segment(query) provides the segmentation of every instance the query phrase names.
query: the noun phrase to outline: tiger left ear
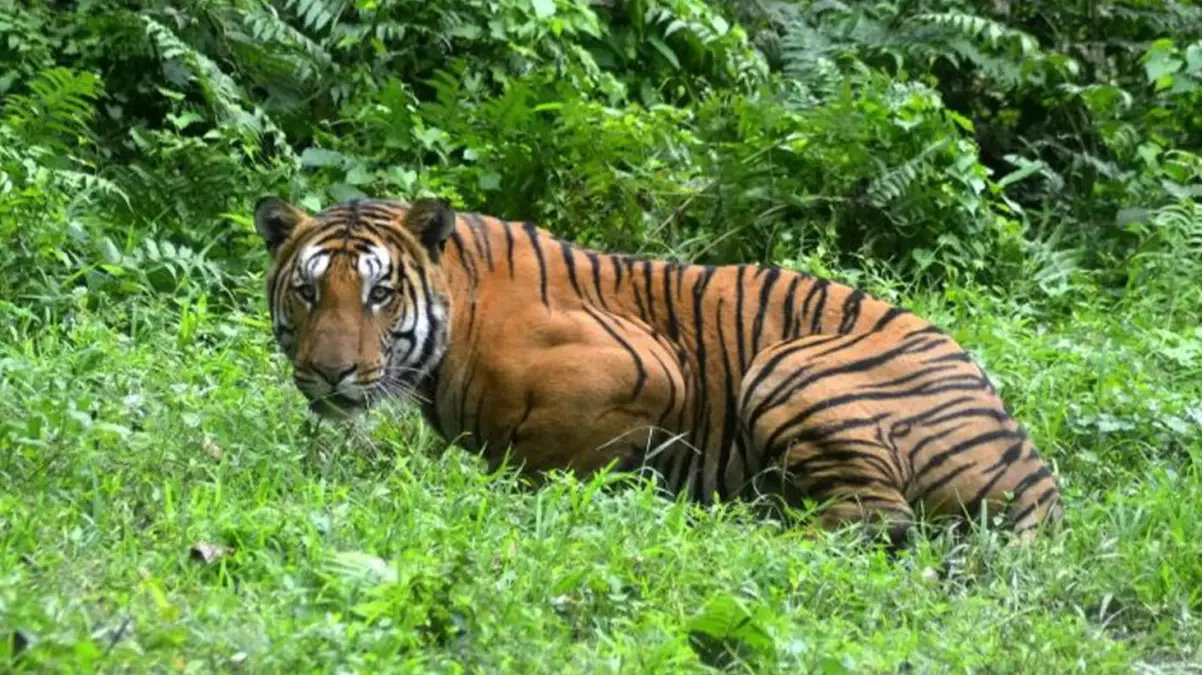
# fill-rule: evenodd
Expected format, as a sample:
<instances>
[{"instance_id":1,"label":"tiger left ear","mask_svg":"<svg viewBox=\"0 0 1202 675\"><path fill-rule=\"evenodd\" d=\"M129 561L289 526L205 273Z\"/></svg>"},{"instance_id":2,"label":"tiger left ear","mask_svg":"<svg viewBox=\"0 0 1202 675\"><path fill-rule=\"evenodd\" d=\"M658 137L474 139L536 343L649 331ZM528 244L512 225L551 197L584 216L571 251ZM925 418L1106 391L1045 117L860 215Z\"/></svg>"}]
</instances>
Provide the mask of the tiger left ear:
<instances>
[{"instance_id":1,"label":"tiger left ear","mask_svg":"<svg viewBox=\"0 0 1202 675\"><path fill-rule=\"evenodd\" d=\"M276 255L280 247L284 243L299 224L307 217L304 211L275 196L268 196L260 198L254 207L254 222L257 233L263 238L272 257Z\"/></svg>"},{"instance_id":2,"label":"tiger left ear","mask_svg":"<svg viewBox=\"0 0 1202 675\"><path fill-rule=\"evenodd\" d=\"M407 212L403 223L420 241L434 263L438 263L447 239L452 233L455 227L456 215L452 207L444 200L429 198L423 198L413 202Z\"/></svg>"}]
</instances>

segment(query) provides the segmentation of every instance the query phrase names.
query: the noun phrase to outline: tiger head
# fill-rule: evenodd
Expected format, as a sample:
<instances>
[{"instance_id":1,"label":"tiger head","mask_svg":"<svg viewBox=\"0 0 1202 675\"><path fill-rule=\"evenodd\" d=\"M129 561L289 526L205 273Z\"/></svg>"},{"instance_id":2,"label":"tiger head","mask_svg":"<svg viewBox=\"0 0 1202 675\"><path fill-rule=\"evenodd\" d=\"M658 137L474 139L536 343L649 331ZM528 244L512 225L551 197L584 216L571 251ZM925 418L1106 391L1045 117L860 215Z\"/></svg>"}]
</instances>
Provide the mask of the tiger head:
<instances>
[{"instance_id":1,"label":"tiger head","mask_svg":"<svg viewBox=\"0 0 1202 675\"><path fill-rule=\"evenodd\" d=\"M445 202L429 199L414 202L354 201L329 207L314 216L276 197L263 197L255 206L254 223L273 260L265 282L273 332L280 348L294 366L294 382L309 401L311 410L324 418L342 418L360 413L386 395L412 396L423 377L440 361L449 340L450 299L438 264L445 242L454 229L456 215Z\"/></svg>"}]
</instances>

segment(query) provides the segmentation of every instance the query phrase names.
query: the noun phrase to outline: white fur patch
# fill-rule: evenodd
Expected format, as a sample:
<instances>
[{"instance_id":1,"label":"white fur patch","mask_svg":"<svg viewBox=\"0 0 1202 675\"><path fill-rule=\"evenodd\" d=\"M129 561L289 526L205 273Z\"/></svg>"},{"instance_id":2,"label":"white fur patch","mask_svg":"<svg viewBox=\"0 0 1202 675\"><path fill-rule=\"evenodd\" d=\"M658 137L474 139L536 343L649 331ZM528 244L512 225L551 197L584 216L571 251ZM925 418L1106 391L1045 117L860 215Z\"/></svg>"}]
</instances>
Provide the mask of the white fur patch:
<instances>
[{"instance_id":1,"label":"white fur patch","mask_svg":"<svg viewBox=\"0 0 1202 675\"><path fill-rule=\"evenodd\" d=\"M387 249L379 245L375 245L370 248L370 253L361 255L358 260L357 266L361 281L361 298L363 303L368 305L370 292L380 280L385 278L391 273L391 269L394 264Z\"/></svg>"},{"instance_id":2,"label":"white fur patch","mask_svg":"<svg viewBox=\"0 0 1202 675\"><path fill-rule=\"evenodd\" d=\"M308 246L300 255L296 268L304 280L310 283L317 281L328 269L331 257L325 249L315 246Z\"/></svg>"}]
</instances>

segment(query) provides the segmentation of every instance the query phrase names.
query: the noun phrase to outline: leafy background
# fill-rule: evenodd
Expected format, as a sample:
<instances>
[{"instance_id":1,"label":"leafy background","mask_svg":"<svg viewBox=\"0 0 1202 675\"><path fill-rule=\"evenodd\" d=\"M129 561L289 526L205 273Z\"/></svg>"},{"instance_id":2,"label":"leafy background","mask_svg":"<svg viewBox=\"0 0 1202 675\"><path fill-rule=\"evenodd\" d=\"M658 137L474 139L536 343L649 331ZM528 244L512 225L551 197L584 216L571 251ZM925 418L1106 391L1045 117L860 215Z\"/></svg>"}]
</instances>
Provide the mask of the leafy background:
<instances>
[{"instance_id":1,"label":"leafy background","mask_svg":"<svg viewBox=\"0 0 1202 675\"><path fill-rule=\"evenodd\" d=\"M19 671L332 669L449 671L786 670L845 672L1069 670L1171 672L1200 668L1202 458L1202 6L1167 0L872 2L741 0L268 0L0 2L0 530L0 661ZM849 281L921 312L952 332L981 359L1063 478L1071 526L1066 535L1014 552L984 532L965 546L933 534L900 563L852 546L844 535L810 543L733 505L707 511L661 500L612 476L581 484L565 476L533 495L437 443L412 415L377 414L362 427L311 429L267 330L261 290L266 256L249 220L250 204L270 191L315 209L355 195L442 196L462 208L533 221L590 246L697 261L777 263ZM932 583L929 567L948 567L948 577Z\"/></svg>"}]
</instances>

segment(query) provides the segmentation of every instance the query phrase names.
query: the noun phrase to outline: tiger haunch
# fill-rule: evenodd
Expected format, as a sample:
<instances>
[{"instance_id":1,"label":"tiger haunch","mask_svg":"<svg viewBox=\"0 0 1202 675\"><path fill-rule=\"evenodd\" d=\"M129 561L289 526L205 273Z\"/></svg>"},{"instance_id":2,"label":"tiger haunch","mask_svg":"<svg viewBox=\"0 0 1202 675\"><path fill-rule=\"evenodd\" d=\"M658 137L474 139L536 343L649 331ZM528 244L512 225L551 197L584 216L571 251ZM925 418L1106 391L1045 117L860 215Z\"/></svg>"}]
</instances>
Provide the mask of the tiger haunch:
<instances>
[{"instance_id":1,"label":"tiger haunch","mask_svg":"<svg viewBox=\"0 0 1202 675\"><path fill-rule=\"evenodd\" d=\"M564 468L584 476L613 462L623 469L654 468L668 490L704 502L770 493L835 502L819 519L824 526L878 518L904 531L917 509L928 514L1003 513L1024 534L1063 517L1057 483L1021 426L1009 414L985 375L953 339L913 314L845 285L773 267L689 265L585 251L529 223L512 223L477 214L456 214L444 202L353 201L311 215L271 196L256 206L255 225L274 257L266 287L275 337L296 368L296 383L319 415L360 412L385 395L419 398L426 418L440 434L498 464L507 452L529 475Z\"/></svg>"}]
</instances>

